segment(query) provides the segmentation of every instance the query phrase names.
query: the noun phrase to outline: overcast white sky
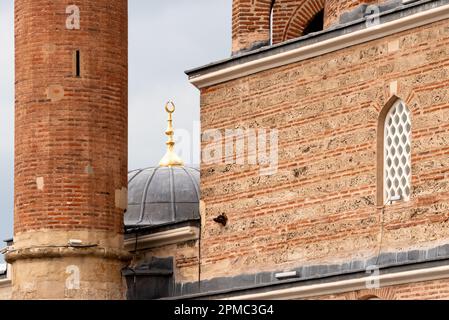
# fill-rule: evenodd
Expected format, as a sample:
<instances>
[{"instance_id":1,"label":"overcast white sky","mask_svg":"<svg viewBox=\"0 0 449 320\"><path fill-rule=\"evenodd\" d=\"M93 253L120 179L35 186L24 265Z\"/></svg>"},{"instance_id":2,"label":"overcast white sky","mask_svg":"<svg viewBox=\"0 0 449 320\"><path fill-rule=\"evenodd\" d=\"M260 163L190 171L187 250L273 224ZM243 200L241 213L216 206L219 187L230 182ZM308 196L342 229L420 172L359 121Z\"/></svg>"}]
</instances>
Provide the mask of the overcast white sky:
<instances>
[{"instance_id":1,"label":"overcast white sky","mask_svg":"<svg viewBox=\"0 0 449 320\"><path fill-rule=\"evenodd\" d=\"M192 131L195 121L199 121L199 91L189 84L184 74L185 70L228 57L231 50L231 17L232 0L129 0L129 169L157 165L164 152L166 139L163 133L166 127L166 115L163 109L166 99L173 99L177 105L177 111L175 115L175 127ZM12 236L13 212L13 191L14 93L13 0L0 0L0 42L2 46L0 52L0 104L2 111L0 120L0 241ZM189 163L198 163L198 154L184 160Z\"/></svg>"}]
</instances>

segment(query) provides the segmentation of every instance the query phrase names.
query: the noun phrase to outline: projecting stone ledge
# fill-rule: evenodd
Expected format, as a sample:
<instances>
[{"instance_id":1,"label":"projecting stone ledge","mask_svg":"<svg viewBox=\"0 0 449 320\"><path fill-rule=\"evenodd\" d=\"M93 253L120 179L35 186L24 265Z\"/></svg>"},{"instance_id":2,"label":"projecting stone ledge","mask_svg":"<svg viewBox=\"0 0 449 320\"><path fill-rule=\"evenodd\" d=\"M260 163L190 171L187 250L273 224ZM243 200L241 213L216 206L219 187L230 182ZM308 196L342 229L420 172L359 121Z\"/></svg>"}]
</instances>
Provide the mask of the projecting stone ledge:
<instances>
[{"instance_id":1,"label":"projecting stone ledge","mask_svg":"<svg viewBox=\"0 0 449 320\"><path fill-rule=\"evenodd\" d=\"M68 257L81 257L86 256L123 261L129 261L132 259L132 255L128 251L117 249L107 248L94 246L88 247L68 247L37 247L14 250L9 251L5 256L5 261L12 263L18 260L27 259L57 258Z\"/></svg>"}]
</instances>

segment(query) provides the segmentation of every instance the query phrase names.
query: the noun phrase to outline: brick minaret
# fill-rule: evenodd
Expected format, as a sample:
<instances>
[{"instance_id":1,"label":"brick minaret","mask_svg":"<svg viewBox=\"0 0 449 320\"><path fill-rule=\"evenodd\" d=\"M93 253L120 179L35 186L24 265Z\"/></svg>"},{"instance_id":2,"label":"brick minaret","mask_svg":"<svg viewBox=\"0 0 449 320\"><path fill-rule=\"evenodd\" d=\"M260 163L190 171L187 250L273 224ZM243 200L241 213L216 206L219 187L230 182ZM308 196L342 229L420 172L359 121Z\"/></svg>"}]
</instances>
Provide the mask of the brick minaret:
<instances>
[{"instance_id":1,"label":"brick minaret","mask_svg":"<svg viewBox=\"0 0 449 320\"><path fill-rule=\"evenodd\" d=\"M120 299L125 296L120 272L129 256L123 250L123 215L127 202L127 0L53 0L15 0L16 82L15 149L15 225L14 248L7 254L7 260L13 264L13 298L50 299Z\"/></svg>"}]
</instances>

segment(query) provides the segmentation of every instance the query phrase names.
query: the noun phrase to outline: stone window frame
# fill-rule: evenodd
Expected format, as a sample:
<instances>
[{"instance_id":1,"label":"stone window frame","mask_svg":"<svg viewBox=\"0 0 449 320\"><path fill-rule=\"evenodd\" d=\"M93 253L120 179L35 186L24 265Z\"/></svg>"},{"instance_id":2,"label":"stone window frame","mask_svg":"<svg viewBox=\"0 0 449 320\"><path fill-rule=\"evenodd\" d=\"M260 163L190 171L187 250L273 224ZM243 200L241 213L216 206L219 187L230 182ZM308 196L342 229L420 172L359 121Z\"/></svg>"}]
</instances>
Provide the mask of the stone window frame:
<instances>
[{"instance_id":1,"label":"stone window frame","mask_svg":"<svg viewBox=\"0 0 449 320\"><path fill-rule=\"evenodd\" d=\"M408 112L408 118L410 126L410 131L408 137L408 143L410 147L407 165L409 166L410 172L408 176L407 187L408 185L409 192L406 196L401 198L400 202L405 202L411 200L412 190L412 131L413 129L412 112L403 99L396 96L393 96L380 112L378 123L377 138L378 143L377 144L377 202L378 206L385 206L387 201L389 202L386 195L386 190L385 186L386 182L385 171L385 167L387 159L385 155L385 145L386 135L385 131L386 127L386 121L391 111L397 106L401 104Z\"/></svg>"}]
</instances>

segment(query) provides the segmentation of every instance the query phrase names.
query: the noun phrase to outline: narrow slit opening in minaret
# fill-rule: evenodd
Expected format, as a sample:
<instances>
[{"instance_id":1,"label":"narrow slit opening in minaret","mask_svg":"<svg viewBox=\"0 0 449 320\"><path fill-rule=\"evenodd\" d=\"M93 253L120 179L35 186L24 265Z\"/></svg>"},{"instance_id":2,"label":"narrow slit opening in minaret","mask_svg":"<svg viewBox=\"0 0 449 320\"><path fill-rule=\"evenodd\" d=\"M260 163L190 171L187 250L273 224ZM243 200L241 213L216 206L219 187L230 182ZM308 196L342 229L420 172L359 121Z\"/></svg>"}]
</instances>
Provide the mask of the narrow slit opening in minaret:
<instances>
[{"instance_id":1,"label":"narrow slit opening in minaret","mask_svg":"<svg viewBox=\"0 0 449 320\"><path fill-rule=\"evenodd\" d=\"M81 75L80 57L80 50L76 50L75 53L75 75L76 77L80 77Z\"/></svg>"}]
</instances>

